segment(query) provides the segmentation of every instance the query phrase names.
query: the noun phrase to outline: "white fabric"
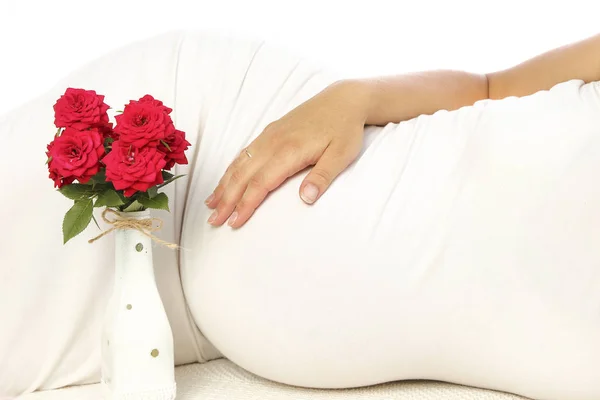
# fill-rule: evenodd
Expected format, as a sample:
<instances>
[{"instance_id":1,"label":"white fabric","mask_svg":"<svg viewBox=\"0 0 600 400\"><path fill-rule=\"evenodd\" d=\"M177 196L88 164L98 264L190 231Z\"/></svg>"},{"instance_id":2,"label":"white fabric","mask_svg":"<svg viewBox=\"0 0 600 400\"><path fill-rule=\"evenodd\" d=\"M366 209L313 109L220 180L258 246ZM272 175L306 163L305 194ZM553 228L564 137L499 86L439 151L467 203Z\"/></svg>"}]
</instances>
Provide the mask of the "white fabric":
<instances>
[{"instance_id":1,"label":"white fabric","mask_svg":"<svg viewBox=\"0 0 600 400\"><path fill-rule=\"evenodd\" d=\"M192 145L189 166L177 170L189 176L169 188L173 214L157 213L168 221L160 237L181 242L180 266L186 300L200 330L226 357L255 374L274 380L301 386L350 387L404 379L433 379L508 391L546 400L597 400L600 396L600 247L595 244L600 223L598 178L600 163L600 86L573 81L527 98L485 102L450 113L442 112L383 128L368 128L362 155L313 207L302 204L296 192L304 174L297 175L272 194L243 229L211 228L205 223L209 212L202 203L229 163L266 125L326 86L334 78L277 50L255 43L205 35L174 33L133 45L114 53L72 75L52 92L0 121L5 157L0 157L2 171L20 171L7 176L11 197L3 197L0 218L5 222L1 241L0 314L4 325L0 335L0 393L16 394L35 389L97 381L99 328L112 276L112 244L109 238L90 247L85 240L98 231L94 226L64 248L60 240L60 220L69 203L51 190L43 164L43 150L52 132L52 103L67 85L97 89L114 106L149 92L175 108L175 125L187 132ZM190 324L180 286L176 255L158 247L155 253L159 285L175 333L176 363L210 359L220 355Z\"/></svg>"},{"instance_id":2,"label":"white fabric","mask_svg":"<svg viewBox=\"0 0 600 400\"><path fill-rule=\"evenodd\" d=\"M247 372L226 360L216 360L203 364L194 364L178 367L176 371L178 390L177 400L323 400L441 400L526 400L519 396L438 382L399 382L364 388L340 390L320 390L299 388L287 386L263 379ZM38 392L23 396L20 400L103 400L100 385L87 385L57 390Z\"/></svg>"},{"instance_id":3,"label":"white fabric","mask_svg":"<svg viewBox=\"0 0 600 400\"><path fill-rule=\"evenodd\" d=\"M181 258L182 280L188 304L201 331L231 361L260 376L297 386L343 388L419 377L507 391L544 400L596 400L600 398L600 141L600 85L572 81L526 98L481 102L454 112L441 112L396 125L368 129L363 154L313 207L301 203L297 192L305 173L297 175L271 194L243 229L215 228L205 224L211 211L202 205L231 160L272 120L306 99L323 80L304 65L258 45L251 58L248 46L235 43L224 49L199 48L192 39L181 47L177 106L201 103L202 141L190 181L189 203L184 217ZM206 58L218 64L221 73L213 75ZM211 77L211 88L205 87L198 76Z\"/></svg>"}]
</instances>

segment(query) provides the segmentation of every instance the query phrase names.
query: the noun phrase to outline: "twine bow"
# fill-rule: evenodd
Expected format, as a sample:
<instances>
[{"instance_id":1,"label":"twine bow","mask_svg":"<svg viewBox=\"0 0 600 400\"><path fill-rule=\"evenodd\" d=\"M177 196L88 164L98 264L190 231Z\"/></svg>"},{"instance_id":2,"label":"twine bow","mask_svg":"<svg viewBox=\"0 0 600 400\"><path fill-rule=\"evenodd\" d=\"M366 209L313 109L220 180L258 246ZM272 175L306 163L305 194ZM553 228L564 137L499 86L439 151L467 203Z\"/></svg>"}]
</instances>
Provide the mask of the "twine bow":
<instances>
[{"instance_id":1,"label":"twine bow","mask_svg":"<svg viewBox=\"0 0 600 400\"><path fill-rule=\"evenodd\" d=\"M165 241L148 232L154 232L162 229L163 223L162 219L156 218L137 219L133 218L123 218L122 215L109 208L106 208L101 215L104 221L108 224L113 225L110 229L106 230L96 237L88 240L88 243L92 243L117 229L131 229L136 230L148 237L152 240L171 249L177 249L180 247L176 244ZM115 215L119 218L112 220L108 219L105 215L109 212ZM158 226L154 227L153 221L158 221Z\"/></svg>"}]
</instances>

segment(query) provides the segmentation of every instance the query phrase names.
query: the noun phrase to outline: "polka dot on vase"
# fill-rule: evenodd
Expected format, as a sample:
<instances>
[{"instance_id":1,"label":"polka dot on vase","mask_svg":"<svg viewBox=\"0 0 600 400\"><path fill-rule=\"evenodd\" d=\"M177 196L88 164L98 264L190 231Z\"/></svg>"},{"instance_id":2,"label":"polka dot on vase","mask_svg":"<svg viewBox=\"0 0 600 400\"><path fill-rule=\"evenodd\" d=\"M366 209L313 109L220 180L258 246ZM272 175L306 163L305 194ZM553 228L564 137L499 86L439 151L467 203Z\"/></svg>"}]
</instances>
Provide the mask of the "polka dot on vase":
<instances>
[{"instance_id":1,"label":"polka dot on vase","mask_svg":"<svg viewBox=\"0 0 600 400\"><path fill-rule=\"evenodd\" d=\"M126 307L127 310L131 310L132 309L132 305L131 304L127 304Z\"/></svg>"},{"instance_id":2,"label":"polka dot on vase","mask_svg":"<svg viewBox=\"0 0 600 400\"><path fill-rule=\"evenodd\" d=\"M137 252L141 252L142 251L144 247L142 243L137 243L135 247L135 248Z\"/></svg>"},{"instance_id":3,"label":"polka dot on vase","mask_svg":"<svg viewBox=\"0 0 600 400\"><path fill-rule=\"evenodd\" d=\"M153 349L150 354L151 354L151 356L155 358L158 357L159 353L160 352L156 349Z\"/></svg>"}]
</instances>

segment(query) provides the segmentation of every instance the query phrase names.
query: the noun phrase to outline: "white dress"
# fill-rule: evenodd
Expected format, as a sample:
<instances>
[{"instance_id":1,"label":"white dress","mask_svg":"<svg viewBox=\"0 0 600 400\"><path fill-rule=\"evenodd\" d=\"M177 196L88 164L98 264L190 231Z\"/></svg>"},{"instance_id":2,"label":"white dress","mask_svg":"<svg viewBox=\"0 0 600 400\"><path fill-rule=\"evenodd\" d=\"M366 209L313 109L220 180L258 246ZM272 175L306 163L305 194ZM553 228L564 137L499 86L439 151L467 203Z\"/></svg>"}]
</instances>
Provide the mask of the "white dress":
<instances>
[{"instance_id":1,"label":"white dress","mask_svg":"<svg viewBox=\"0 0 600 400\"><path fill-rule=\"evenodd\" d=\"M180 257L158 251L158 263L169 273L161 290L174 328L178 363L214 358L221 354L255 374L289 384L312 387L351 387L405 379L433 379L506 391L544 400L598 400L600 394L600 85L572 81L526 98L479 102L473 106L367 130L363 152L313 207L303 204L297 195L304 173L298 174L272 193L242 229L214 228L205 223L210 213L203 203L232 159L267 125L330 84L336 77L267 45L194 33L175 33L125 48L75 74L37 105L51 113L51 102L70 83L105 93L111 106L150 92L174 109L175 125L188 133L190 163L176 172L189 174L169 189L173 214L159 214L170 219L161 238L182 241ZM79 254L95 252L99 265L84 265L86 282L70 276L72 296L63 303L69 316L96 325L111 281L106 266L112 252L110 243L89 245L84 241L96 232L94 228L66 249L60 248L60 219L67 206L51 189L43 191L43 200L54 209L28 210L33 216L11 217L7 209L16 207L17 199L0 208L12 237L2 237L2 254L8 254L8 283L0 281L0 289L15 292L15 285L47 302L59 296L38 277L54 267L40 260L66 256L59 273L70 275ZM69 326L50 332L64 350L70 333L80 340L79 356L65 364L52 349L46 356L64 369L75 366L84 380L95 380L95 342ZM52 132L26 132L27 123L8 115L9 144L15 146L27 139L40 155ZM51 187L41 166L12 181L20 196L34 203L32 185ZM25 346L35 346L35 334L26 335L18 347L6 345L18 331L9 324L9 333L0 334L0 355L28 354ZM68 382L42 367L18 388L25 390ZM9 309L1 298L10 322L38 307L32 300L16 300ZM23 236L36 228L37 252L23 259ZM85 291L86 305L71 302ZM197 328L191 327L183 297ZM177 260L184 294L178 288ZM36 327L51 325L37 317ZM0 389L11 386L0 376Z\"/></svg>"}]
</instances>

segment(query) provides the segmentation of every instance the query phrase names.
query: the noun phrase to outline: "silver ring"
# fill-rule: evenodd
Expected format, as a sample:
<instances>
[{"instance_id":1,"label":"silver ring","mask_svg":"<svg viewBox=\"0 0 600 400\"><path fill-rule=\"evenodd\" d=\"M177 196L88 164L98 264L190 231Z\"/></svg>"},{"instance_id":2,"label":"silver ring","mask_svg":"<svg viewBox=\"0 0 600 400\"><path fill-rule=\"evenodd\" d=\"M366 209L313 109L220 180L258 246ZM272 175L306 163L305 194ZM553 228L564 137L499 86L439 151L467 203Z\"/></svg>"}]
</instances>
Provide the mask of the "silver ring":
<instances>
[{"instance_id":1,"label":"silver ring","mask_svg":"<svg viewBox=\"0 0 600 400\"><path fill-rule=\"evenodd\" d=\"M245 148L244 151L246 155L250 158L252 158L252 154L248 151L249 150Z\"/></svg>"}]
</instances>

